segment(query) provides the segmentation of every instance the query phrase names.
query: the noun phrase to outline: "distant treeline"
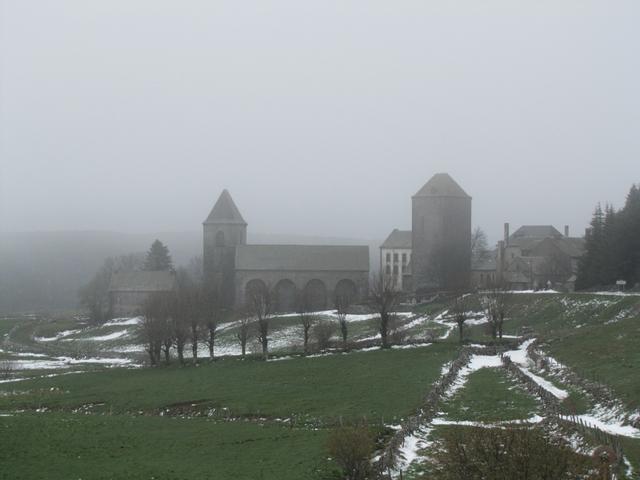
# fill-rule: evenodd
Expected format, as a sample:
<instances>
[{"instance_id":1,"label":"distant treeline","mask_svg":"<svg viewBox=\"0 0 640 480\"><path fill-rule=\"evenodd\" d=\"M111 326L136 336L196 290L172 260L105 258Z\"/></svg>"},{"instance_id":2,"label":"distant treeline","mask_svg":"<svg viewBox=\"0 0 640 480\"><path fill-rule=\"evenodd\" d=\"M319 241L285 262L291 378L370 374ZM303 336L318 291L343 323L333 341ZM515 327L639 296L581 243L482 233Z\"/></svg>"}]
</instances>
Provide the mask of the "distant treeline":
<instances>
[{"instance_id":1,"label":"distant treeline","mask_svg":"<svg viewBox=\"0 0 640 480\"><path fill-rule=\"evenodd\" d=\"M586 235L586 252L580 263L576 287L580 289L587 289L614 285L619 279L627 282L627 288L631 288L640 282L640 185L632 185L623 208L617 211L610 205L606 205L604 210L599 203L594 211L590 226Z\"/></svg>"}]
</instances>

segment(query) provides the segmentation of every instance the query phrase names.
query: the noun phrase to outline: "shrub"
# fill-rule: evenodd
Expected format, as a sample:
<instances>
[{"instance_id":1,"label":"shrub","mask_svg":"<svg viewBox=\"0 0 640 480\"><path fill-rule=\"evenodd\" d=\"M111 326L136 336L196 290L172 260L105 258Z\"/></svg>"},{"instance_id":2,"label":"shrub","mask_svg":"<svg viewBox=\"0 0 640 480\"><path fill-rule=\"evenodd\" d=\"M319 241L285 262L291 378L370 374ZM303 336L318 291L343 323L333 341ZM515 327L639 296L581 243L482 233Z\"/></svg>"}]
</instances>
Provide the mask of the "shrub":
<instances>
[{"instance_id":1,"label":"shrub","mask_svg":"<svg viewBox=\"0 0 640 480\"><path fill-rule=\"evenodd\" d=\"M313 328L313 332L319 349L323 350L329 347L331 339L335 334L337 329L335 322L327 320L322 320L317 323Z\"/></svg>"},{"instance_id":2,"label":"shrub","mask_svg":"<svg viewBox=\"0 0 640 480\"><path fill-rule=\"evenodd\" d=\"M371 471L371 457L373 454L375 446L374 440L367 426L363 425L345 426L333 430L328 439L327 447L330 455L342 470L346 480L363 480L369 478Z\"/></svg>"},{"instance_id":3,"label":"shrub","mask_svg":"<svg viewBox=\"0 0 640 480\"><path fill-rule=\"evenodd\" d=\"M497 428L460 428L456 427L445 430L433 459L434 471L430 472L429 479L440 480L478 480L482 479L503 480L521 479L526 480L565 480L580 478L589 478L590 463L588 458L575 452L567 442L560 438L551 437L540 429L521 427Z\"/></svg>"}]
</instances>

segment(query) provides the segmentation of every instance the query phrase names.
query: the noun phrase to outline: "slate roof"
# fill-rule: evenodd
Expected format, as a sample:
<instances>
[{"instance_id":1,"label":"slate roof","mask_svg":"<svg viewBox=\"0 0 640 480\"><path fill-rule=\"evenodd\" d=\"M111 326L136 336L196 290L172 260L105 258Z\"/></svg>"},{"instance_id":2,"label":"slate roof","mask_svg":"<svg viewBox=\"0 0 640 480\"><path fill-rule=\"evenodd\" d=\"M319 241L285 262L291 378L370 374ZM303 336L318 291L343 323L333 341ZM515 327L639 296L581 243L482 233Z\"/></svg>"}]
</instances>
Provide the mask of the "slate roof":
<instances>
[{"instance_id":1,"label":"slate roof","mask_svg":"<svg viewBox=\"0 0 640 480\"><path fill-rule=\"evenodd\" d=\"M562 238L553 240L554 242L562 252L571 257L580 257L584 255L585 251L585 239L581 238L571 237L564 237Z\"/></svg>"},{"instance_id":2,"label":"slate roof","mask_svg":"<svg viewBox=\"0 0 640 480\"><path fill-rule=\"evenodd\" d=\"M452 197L471 198L449 174L445 173L438 173L433 176L413 197Z\"/></svg>"},{"instance_id":3,"label":"slate roof","mask_svg":"<svg viewBox=\"0 0 640 480\"><path fill-rule=\"evenodd\" d=\"M523 238L536 238L541 239L551 237L556 237L558 238L564 236L554 227L550 225L523 225L512 234L508 239Z\"/></svg>"},{"instance_id":4,"label":"slate roof","mask_svg":"<svg viewBox=\"0 0 640 480\"><path fill-rule=\"evenodd\" d=\"M327 246L305 245L238 245L236 249L236 270L287 271L369 271L369 246Z\"/></svg>"},{"instance_id":5,"label":"slate roof","mask_svg":"<svg viewBox=\"0 0 640 480\"><path fill-rule=\"evenodd\" d=\"M175 273L170 271L137 271L133 272L121 272L112 274L109 291L128 291L143 292L172 291L176 286L176 280Z\"/></svg>"},{"instance_id":6,"label":"slate roof","mask_svg":"<svg viewBox=\"0 0 640 480\"><path fill-rule=\"evenodd\" d=\"M228 190L224 189L204 223L204 224L213 223L236 224L247 225L231 196Z\"/></svg>"},{"instance_id":7,"label":"slate roof","mask_svg":"<svg viewBox=\"0 0 640 480\"><path fill-rule=\"evenodd\" d=\"M404 230L394 229L383 243L380 248L399 249L412 249L412 231L408 231Z\"/></svg>"}]
</instances>

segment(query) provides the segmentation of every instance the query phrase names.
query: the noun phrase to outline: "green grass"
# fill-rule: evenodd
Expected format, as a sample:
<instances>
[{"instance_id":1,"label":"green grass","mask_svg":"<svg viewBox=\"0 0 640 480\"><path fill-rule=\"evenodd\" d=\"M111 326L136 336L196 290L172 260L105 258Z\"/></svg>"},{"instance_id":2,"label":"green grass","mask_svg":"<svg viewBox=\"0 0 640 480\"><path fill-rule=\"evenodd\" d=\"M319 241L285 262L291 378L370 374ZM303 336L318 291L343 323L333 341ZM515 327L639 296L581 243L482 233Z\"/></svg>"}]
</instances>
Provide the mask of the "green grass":
<instances>
[{"instance_id":1,"label":"green grass","mask_svg":"<svg viewBox=\"0 0 640 480\"><path fill-rule=\"evenodd\" d=\"M315 358L299 358L264 363L260 361L229 359L199 366L132 369L115 368L93 373L78 374L24 381L17 384L0 384L0 391L18 389L31 392L23 395L0 396L0 410L31 409L45 406L54 409L72 409L87 403L105 403L103 410L121 412L150 411L176 403L198 401L214 407L229 408L234 415L265 415L283 417L295 415L330 418L366 416L374 421L396 419L412 412L421 402L431 383L437 379L442 365L456 355L457 347L448 343L413 349L361 352ZM47 393L53 387L66 393L51 395Z\"/></svg>"},{"instance_id":2,"label":"green grass","mask_svg":"<svg viewBox=\"0 0 640 480\"><path fill-rule=\"evenodd\" d=\"M532 328L538 337L545 343L544 348L558 360L575 370L581 376L607 384L631 408L640 408L640 375L636 375L640 367L640 296L625 297L584 294L515 294L511 296L509 317L504 326L506 334L519 334L524 326ZM488 340L485 325L467 328L467 332L472 340Z\"/></svg>"},{"instance_id":3,"label":"green grass","mask_svg":"<svg viewBox=\"0 0 640 480\"><path fill-rule=\"evenodd\" d=\"M483 368L469 375L466 385L444 404L442 410L448 420L461 421L469 421L492 422L525 419L536 413L540 413L540 405L535 399L508 377L504 369L494 368Z\"/></svg>"},{"instance_id":4,"label":"green grass","mask_svg":"<svg viewBox=\"0 0 640 480\"><path fill-rule=\"evenodd\" d=\"M205 419L182 419L176 418L47 414L0 417L0 479L14 480L59 479L76 479L91 480L119 478L169 480L179 479L290 480L325 478L334 467L327 461L324 447L327 432L242 422L234 423L218 423Z\"/></svg>"}]
</instances>

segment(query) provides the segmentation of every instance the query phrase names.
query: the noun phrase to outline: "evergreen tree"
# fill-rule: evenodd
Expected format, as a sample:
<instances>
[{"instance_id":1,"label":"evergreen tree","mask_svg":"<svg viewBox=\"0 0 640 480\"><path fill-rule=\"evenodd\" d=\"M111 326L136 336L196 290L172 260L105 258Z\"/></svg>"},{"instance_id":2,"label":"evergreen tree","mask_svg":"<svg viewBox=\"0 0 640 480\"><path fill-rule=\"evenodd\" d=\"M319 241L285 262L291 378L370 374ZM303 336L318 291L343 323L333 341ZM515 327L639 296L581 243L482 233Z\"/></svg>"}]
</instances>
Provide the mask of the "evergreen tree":
<instances>
[{"instance_id":1,"label":"evergreen tree","mask_svg":"<svg viewBox=\"0 0 640 480\"><path fill-rule=\"evenodd\" d=\"M617 212L612 206L606 205L604 212L599 204L596 208L591 223L591 228L587 231L586 238L585 253L580 262L576 287L582 289L603 286L611 286L618 280L626 280L628 287L632 287L640 282L640 186L633 185L628 194L624 208Z\"/></svg>"},{"instance_id":2,"label":"evergreen tree","mask_svg":"<svg viewBox=\"0 0 640 480\"><path fill-rule=\"evenodd\" d=\"M149 271L172 270L173 268L172 260L167 247L160 241L156 239L151 246L150 250L147 253L143 269Z\"/></svg>"}]
</instances>

